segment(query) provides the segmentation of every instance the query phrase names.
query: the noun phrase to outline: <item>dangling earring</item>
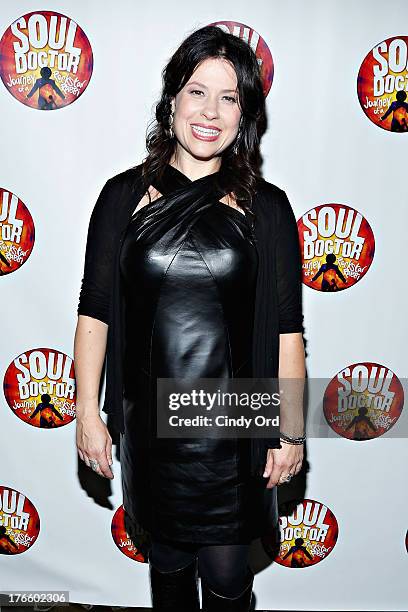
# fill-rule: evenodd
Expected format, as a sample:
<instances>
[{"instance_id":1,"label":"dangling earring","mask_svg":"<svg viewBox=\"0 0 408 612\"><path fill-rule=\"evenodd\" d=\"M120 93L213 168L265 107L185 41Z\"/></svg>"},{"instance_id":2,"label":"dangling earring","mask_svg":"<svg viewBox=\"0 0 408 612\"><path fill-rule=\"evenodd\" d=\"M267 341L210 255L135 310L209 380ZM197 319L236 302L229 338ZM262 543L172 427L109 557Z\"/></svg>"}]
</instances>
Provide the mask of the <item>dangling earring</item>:
<instances>
[{"instance_id":1,"label":"dangling earring","mask_svg":"<svg viewBox=\"0 0 408 612\"><path fill-rule=\"evenodd\" d=\"M239 145L239 141L241 132L239 129L233 148L233 153L234 155L238 154Z\"/></svg>"},{"instance_id":2,"label":"dangling earring","mask_svg":"<svg viewBox=\"0 0 408 612\"><path fill-rule=\"evenodd\" d=\"M174 132L172 127L173 123L173 112L172 112L169 117L169 133L171 140L174 136Z\"/></svg>"},{"instance_id":3,"label":"dangling earring","mask_svg":"<svg viewBox=\"0 0 408 612\"><path fill-rule=\"evenodd\" d=\"M234 155L238 154L239 144L241 137L242 132L241 127L243 122L242 120L242 116L241 116L239 124L239 127L236 138L233 148L233 153Z\"/></svg>"}]
</instances>

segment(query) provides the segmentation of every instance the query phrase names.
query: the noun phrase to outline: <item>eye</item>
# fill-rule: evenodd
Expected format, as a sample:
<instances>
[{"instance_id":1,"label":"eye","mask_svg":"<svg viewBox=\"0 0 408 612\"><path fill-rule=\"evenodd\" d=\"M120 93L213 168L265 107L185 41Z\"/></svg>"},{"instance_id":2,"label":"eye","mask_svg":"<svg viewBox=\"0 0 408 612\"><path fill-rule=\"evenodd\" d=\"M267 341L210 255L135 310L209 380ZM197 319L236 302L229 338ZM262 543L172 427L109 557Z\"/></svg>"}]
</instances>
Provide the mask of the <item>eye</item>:
<instances>
[{"instance_id":1,"label":"eye","mask_svg":"<svg viewBox=\"0 0 408 612\"><path fill-rule=\"evenodd\" d=\"M237 102L237 98L232 96L224 96L228 101L232 103L236 103ZM193 94L201 94L204 92L201 90L192 90L188 93Z\"/></svg>"}]
</instances>

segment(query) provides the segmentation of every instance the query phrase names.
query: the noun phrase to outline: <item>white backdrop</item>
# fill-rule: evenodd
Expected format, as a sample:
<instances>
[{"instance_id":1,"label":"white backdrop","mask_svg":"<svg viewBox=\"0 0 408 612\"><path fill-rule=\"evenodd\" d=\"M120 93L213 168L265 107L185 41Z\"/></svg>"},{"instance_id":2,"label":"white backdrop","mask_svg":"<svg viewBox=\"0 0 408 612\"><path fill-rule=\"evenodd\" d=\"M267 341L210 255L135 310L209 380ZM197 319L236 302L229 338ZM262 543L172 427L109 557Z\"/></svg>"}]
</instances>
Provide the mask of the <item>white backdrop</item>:
<instances>
[{"instance_id":1,"label":"white backdrop","mask_svg":"<svg viewBox=\"0 0 408 612\"><path fill-rule=\"evenodd\" d=\"M18 195L31 211L35 225L35 245L29 260L16 272L2 277L2 315L1 376L16 356L34 347L51 347L72 356L76 314L89 216L104 181L143 159L145 130L161 87L161 69L186 35L195 29L215 21L229 20L247 24L262 36L272 52L276 72L267 100L269 128L263 140L264 178L286 190L297 218L314 206L329 202L343 202L359 210L370 222L377 245L371 268L364 278L349 289L330 295L304 287L308 376L332 378L344 366L361 361L384 363L401 378L407 376L406 343L407 293L403 268L406 240L406 160L408 135L391 133L374 125L363 113L356 92L359 66L372 47L390 36L407 35L408 9L407 1L301 0L208 1L194 5L189 1L140 3L130 0L63 0L42 2L2 0L0 22L1 34L21 15L36 10L55 10L74 19L88 35L94 58L93 75L85 93L74 103L56 112L41 113L18 102L0 85L2 146L1 187ZM407 446L404 439L380 438L361 444L339 437L330 440L310 439L307 445L308 468L305 496L328 505L339 523L339 538L333 551L323 562L296 571L275 563L257 573L254 586L258 609L307 610L408 610L406 544L408 496L406 478ZM13 414L3 397L0 418L2 436L0 484L22 492L35 504L42 523L37 542L23 554L0 556L0 589L69 589L71 601L97 604L150 606L148 567L120 553L109 530L114 511L121 505L120 465L115 458L113 483L105 482L107 504L97 502L97 493L89 490L78 477L74 422L51 432L24 423ZM290 499L289 484L279 494Z\"/></svg>"}]
</instances>

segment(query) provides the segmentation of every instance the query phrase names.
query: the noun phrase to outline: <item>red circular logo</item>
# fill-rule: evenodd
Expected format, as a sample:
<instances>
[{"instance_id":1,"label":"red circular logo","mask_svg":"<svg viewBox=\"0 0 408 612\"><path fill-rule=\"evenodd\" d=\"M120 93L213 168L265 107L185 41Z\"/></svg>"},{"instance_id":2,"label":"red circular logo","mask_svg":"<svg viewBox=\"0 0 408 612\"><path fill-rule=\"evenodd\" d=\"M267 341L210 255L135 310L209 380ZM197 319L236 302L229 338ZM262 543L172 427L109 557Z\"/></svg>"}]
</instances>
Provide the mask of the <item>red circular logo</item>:
<instances>
[{"instance_id":1,"label":"red circular logo","mask_svg":"<svg viewBox=\"0 0 408 612\"><path fill-rule=\"evenodd\" d=\"M338 538L338 523L332 511L324 503L311 499L304 499L300 501L291 501L279 505L279 536L272 533L268 542L263 539L263 544L267 553L280 565L293 568L301 568L317 564L325 559L331 552L335 546Z\"/></svg>"},{"instance_id":2,"label":"red circular logo","mask_svg":"<svg viewBox=\"0 0 408 612\"><path fill-rule=\"evenodd\" d=\"M70 423L76 416L75 404L76 400L74 365L72 358L60 351L44 348L28 350L16 357L6 370L4 381L4 392L7 403L15 415L25 422L36 427L48 429L56 428Z\"/></svg>"},{"instance_id":3,"label":"red circular logo","mask_svg":"<svg viewBox=\"0 0 408 612\"><path fill-rule=\"evenodd\" d=\"M35 232L33 219L26 205L13 193L3 188L0 188L0 216L1 220L0 229L1 234L0 243L0 275L5 275L15 271L23 265L30 255L34 246Z\"/></svg>"},{"instance_id":4,"label":"red circular logo","mask_svg":"<svg viewBox=\"0 0 408 612\"><path fill-rule=\"evenodd\" d=\"M408 106L407 91L408 69L408 36L395 36L387 39L376 45L367 55L362 63L358 74L357 85L357 91L360 104L367 117L375 124L386 130L394 132L408 132Z\"/></svg>"},{"instance_id":5,"label":"red circular logo","mask_svg":"<svg viewBox=\"0 0 408 612\"><path fill-rule=\"evenodd\" d=\"M375 247L374 235L368 222L360 212L344 204L337 204L329 203L312 208L298 220L298 227L303 263L303 280L304 284L316 290L327 292L339 291L350 287L359 281L367 272L373 260Z\"/></svg>"},{"instance_id":6,"label":"red circular logo","mask_svg":"<svg viewBox=\"0 0 408 612\"><path fill-rule=\"evenodd\" d=\"M42 110L53 110L70 104L80 97L89 83L93 67L93 56L89 40L81 28L71 18L54 11L38 11L23 15L11 24L4 33L0 42L0 76L6 88L17 100L30 107Z\"/></svg>"},{"instance_id":7,"label":"red circular logo","mask_svg":"<svg viewBox=\"0 0 408 612\"><path fill-rule=\"evenodd\" d=\"M143 563L147 563L148 555L148 551L150 544L150 539L149 535L141 530L136 534L132 534L132 537L128 534L125 528L125 514L123 506L122 504L116 511L112 520L111 531L114 542L121 552L128 557L136 561Z\"/></svg>"},{"instance_id":8,"label":"red circular logo","mask_svg":"<svg viewBox=\"0 0 408 612\"><path fill-rule=\"evenodd\" d=\"M261 78L263 85L263 89L265 97L268 95L272 84L274 72L274 62L269 48L264 39L251 27L241 23L233 21L219 21L208 24L219 27L228 33L234 35L248 43L256 55L258 63L260 67Z\"/></svg>"},{"instance_id":9,"label":"red circular logo","mask_svg":"<svg viewBox=\"0 0 408 612\"><path fill-rule=\"evenodd\" d=\"M340 436L357 441L367 440L381 436L389 430L399 418L403 409L404 397L403 387L399 379L389 368L374 362L354 363L344 368L330 381L325 392L323 400L323 409L326 420L330 427Z\"/></svg>"},{"instance_id":10,"label":"red circular logo","mask_svg":"<svg viewBox=\"0 0 408 612\"><path fill-rule=\"evenodd\" d=\"M9 555L19 554L24 552L32 546L38 537L40 529L40 521L38 512L32 502L22 493L10 487L4 485L0 485L0 554Z\"/></svg>"}]
</instances>

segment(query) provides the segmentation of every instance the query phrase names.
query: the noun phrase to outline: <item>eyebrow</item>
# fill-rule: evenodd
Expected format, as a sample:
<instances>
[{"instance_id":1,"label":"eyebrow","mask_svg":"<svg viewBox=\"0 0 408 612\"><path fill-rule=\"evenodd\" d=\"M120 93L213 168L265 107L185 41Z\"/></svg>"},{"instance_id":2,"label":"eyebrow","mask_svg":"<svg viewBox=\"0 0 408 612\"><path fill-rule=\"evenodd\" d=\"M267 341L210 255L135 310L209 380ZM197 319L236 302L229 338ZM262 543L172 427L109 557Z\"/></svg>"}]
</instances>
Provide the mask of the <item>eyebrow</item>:
<instances>
[{"instance_id":1,"label":"eyebrow","mask_svg":"<svg viewBox=\"0 0 408 612\"><path fill-rule=\"evenodd\" d=\"M188 85L189 86L194 84L204 88L207 89L207 87L203 84L199 82L195 81L191 81L193 82L189 82ZM231 92L235 93L236 91L236 89L224 89L220 91L223 93Z\"/></svg>"}]
</instances>

